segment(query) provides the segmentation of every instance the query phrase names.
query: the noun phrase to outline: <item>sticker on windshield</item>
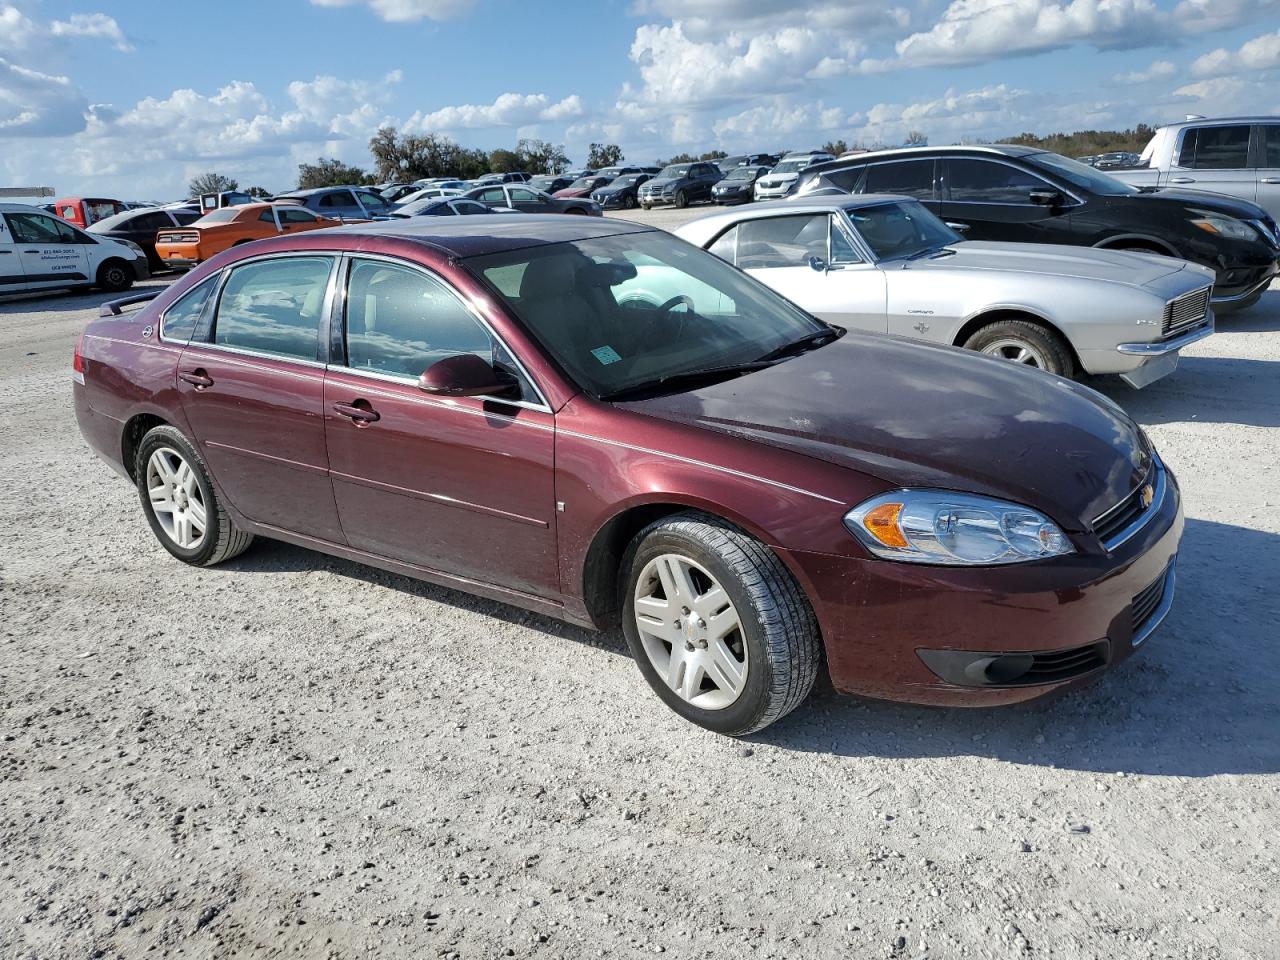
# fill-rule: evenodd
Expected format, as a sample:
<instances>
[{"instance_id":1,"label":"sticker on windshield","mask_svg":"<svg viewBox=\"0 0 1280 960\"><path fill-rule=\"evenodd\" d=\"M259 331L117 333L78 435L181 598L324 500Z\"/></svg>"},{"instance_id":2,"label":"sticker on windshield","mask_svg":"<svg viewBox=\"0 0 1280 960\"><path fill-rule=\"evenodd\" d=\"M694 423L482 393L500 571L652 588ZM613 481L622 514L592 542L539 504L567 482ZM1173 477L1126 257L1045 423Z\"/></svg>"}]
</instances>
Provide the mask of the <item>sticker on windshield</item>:
<instances>
[{"instance_id":1,"label":"sticker on windshield","mask_svg":"<svg viewBox=\"0 0 1280 960\"><path fill-rule=\"evenodd\" d=\"M591 350L591 352L602 365L608 365L619 361L623 358L611 346L605 345Z\"/></svg>"}]
</instances>

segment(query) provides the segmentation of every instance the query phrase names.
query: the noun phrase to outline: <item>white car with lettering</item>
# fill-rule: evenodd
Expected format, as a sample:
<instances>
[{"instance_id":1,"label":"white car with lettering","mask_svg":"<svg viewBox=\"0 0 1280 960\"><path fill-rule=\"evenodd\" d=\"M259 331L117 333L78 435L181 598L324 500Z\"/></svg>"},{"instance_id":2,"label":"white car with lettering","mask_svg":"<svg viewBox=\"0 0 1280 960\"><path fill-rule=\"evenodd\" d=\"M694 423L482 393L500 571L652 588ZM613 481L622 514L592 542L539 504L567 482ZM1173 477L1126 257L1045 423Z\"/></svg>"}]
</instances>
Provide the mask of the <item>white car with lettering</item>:
<instances>
[{"instance_id":1,"label":"white car with lettering","mask_svg":"<svg viewBox=\"0 0 1280 960\"><path fill-rule=\"evenodd\" d=\"M14 203L0 203L0 294L20 292L95 287L111 292L127 290L136 281L150 277L146 252L134 242L88 233L60 218L33 206Z\"/></svg>"}]
</instances>

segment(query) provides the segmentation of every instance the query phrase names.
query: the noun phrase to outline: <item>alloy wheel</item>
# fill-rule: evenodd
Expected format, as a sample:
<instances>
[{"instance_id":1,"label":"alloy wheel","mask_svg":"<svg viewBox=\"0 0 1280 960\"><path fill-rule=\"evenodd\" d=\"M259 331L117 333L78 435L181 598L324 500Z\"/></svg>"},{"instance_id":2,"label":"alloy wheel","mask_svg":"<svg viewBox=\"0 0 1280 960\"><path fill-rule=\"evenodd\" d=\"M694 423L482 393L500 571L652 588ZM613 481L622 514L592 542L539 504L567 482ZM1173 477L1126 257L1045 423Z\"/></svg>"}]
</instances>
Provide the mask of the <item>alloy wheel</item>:
<instances>
[{"instance_id":1,"label":"alloy wheel","mask_svg":"<svg viewBox=\"0 0 1280 960\"><path fill-rule=\"evenodd\" d=\"M1015 338L1001 338L983 347L982 352L987 355L993 356L1042 369L1047 368L1047 363L1044 357L1036 347L1025 341Z\"/></svg>"},{"instance_id":2,"label":"alloy wheel","mask_svg":"<svg viewBox=\"0 0 1280 960\"><path fill-rule=\"evenodd\" d=\"M207 524L207 507L194 470L180 452L170 447L160 447L153 452L147 463L146 482L150 506L161 529L175 545L185 550L196 550L204 541Z\"/></svg>"},{"instance_id":3,"label":"alloy wheel","mask_svg":"<svg viewBox=\"0 0 1280 960\"><path fill-rule=\"evenodd\" d=\"M663 554L650 561L637 579L634 596L634 619L644 650L658 676L676 695L691 705L706 710L722 710L735 703L745 688L749 668L748 655L741 618L722 585L703 567L681 554Z\"/></svg>"}]
</instances>

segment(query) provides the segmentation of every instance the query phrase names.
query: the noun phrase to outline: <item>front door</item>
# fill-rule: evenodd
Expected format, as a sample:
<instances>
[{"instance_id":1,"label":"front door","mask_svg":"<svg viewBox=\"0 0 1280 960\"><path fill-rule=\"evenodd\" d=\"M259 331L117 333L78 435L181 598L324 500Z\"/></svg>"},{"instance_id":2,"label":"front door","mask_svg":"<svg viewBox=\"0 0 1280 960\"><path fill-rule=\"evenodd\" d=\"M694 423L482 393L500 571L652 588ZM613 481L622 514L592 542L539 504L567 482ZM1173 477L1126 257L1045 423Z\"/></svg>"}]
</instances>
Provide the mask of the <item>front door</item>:
<instances>
[{"instance_id":1,"label":"front door","mask_svg":"<svg viewBox=\"0 0 1280 960\"><path fill-rule=\"evenodd\" d=\"M945 161L942 177L942 219L951 224L959 224L965 239L1036 243L1074 243L1070 229L1072 198L1064 196L1065 203L1054 206L1033 203L1030 198L1032 191L1061 191L1047 181L1003 160L955 157Z\"/></svg>"},{"instance_id":2,"label":"front door","mask_svg":"<svg viewBox=\"0 0 1280 960\"><path fill-rule=\"evenodd\" d=\"M351 547L448 574L546 597L560 594L556 557L554 489L554 420L531 384L521 378L520 399L446 398L423 393L417 385L419 375L439 359L470 352L518 374L502 346L452 289L424 270L384 260L354 258L348 271L345 325L345 355L330 365L325 388L325 419L333 486L344 531Z\"/></svg>"},{"instance_id":3,"label":"front door","mask_svg":"<svg viewBox=\"0 0 1280 960\"><path fill-rule=\"evenodd\" d=\"M324 342L327 293L337 258L320 255L291 255L250 261L232 268L213 313L211 329L197 330L179 359L176 383L188 421L222 495L243 515L260 523L339 544L343 539L328 473L323 418Z\"/></svg>"},{"instance_id":4,"label":"front door","mask_svg":"<svg viewBox=\"0 0 1280 960\"><path fill-rule=\"evenodd\" d=\"M1175 169L1171 169L1168 181L1170 185L1228 195L1253 202L1257 199L1258 170L1250 165L1249 154L1253 128L1249 123L1188 128L1183 132Z\"/></svg>"},{"instance_id":5,"label":"front door","mask_svg":"<svg viewBox=\"0 0 1280 960\"><path fill-rule=\"evenodd\" d=\"M808 312L828 322L852 329L879 332L886 331L886 298L883 272L860 255L842 228L828 213L794 214L745 220L721 236L708 250L728 260Z\"/></svg>"},{"instance_id":6,"label":"front door","mask_svg":"<svg viewBox=\"0 0 1280 960\"><path fill-rule=\"evenodd\" d=\"M5 213L9 238L14 246L0 245L0 249L12 249L16 264L0 263L0 275L24 275L22 286L27 289L52 288L91 281L86 246L86 238L63 220L44 213ZM5 284L11 289L18 284Z\"/></svg>"},{"instance_id":7,"label":"front door","mask_svg":"<svg viewBox=\"0 0 1280 960\"><path fill-rule=\"evenodd\" d=\"M554 208L543 197L526 187L510 186L507 190L510 205L515 209L521 212L532 213L545 213L554 212Z\"/></svg>"}]
</instances>

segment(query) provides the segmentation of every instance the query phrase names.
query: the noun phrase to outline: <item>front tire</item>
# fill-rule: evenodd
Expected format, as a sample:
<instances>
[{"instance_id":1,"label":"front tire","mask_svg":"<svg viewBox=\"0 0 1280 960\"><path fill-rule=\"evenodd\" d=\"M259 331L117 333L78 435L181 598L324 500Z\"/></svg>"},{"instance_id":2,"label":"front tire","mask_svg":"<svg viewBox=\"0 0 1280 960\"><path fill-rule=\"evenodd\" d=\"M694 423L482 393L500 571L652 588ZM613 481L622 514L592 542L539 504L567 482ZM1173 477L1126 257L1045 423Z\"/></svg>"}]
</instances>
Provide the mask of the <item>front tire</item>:
<instances>
[{"instance_id":1,"label":"front tire","mask_svg":"<svg viewBox=\"0 0 1280 960\"><path fill-rule=\"evenodd\" d=\"M675 206L682 209L688 207L688 197L684 190L680 190L675 193L674 202Z\"/></svg>"},{"instance_id":2,"label":"front tire","mask_svg":"<svg viewBox=\"0 0 1280 960\"><path fill-rule=\"evenodd\" d=\"M111 259L101 264L96 277L96 285L101 289L108 292L122 292L131 288L135 278L132 268L122 260Z\"/></svg>"},{"instance_id":3,"label":"front tire","mask_svg":"<svg viewBox=\"0 0 1280 960\"><path fill-rule=\"evenodd\" d=\"M134 465L134 474L144 513L157 539L176 558L195 566L211 566L242 553L253 542L253 535L236 528L217 498L206 465L193 445L175 428L164 424L149 431L137 448Z\"/></svg>"},{"instance_id":4,"label":"front tire","mask_svg":"<svg viewBox=\"0 0 1280 960\"><path fill-rule=\"evenodd\" d=\"M822 655L817 623L806 597L784 564L765 545L718 517L691 511L664 518L643 529L629 546L622 563L623 625L628 644L645 680L668 706L687 720L718 733L741 737L764 728L796 708L811 691Z\"/></svg>"},{"instance_id":5,"label":"front tire","mask_svg":"<svg viewBox=\"0 0 1280 960\"><path fill-rule=\"evenodd\" d=\"M1069 345L1055 332L1030 320L998 320L980 328L963 343L964 347L986 354L1037 368L1070 379L1074 374L1074 359Z\"/></svg>"}]
</instances>

